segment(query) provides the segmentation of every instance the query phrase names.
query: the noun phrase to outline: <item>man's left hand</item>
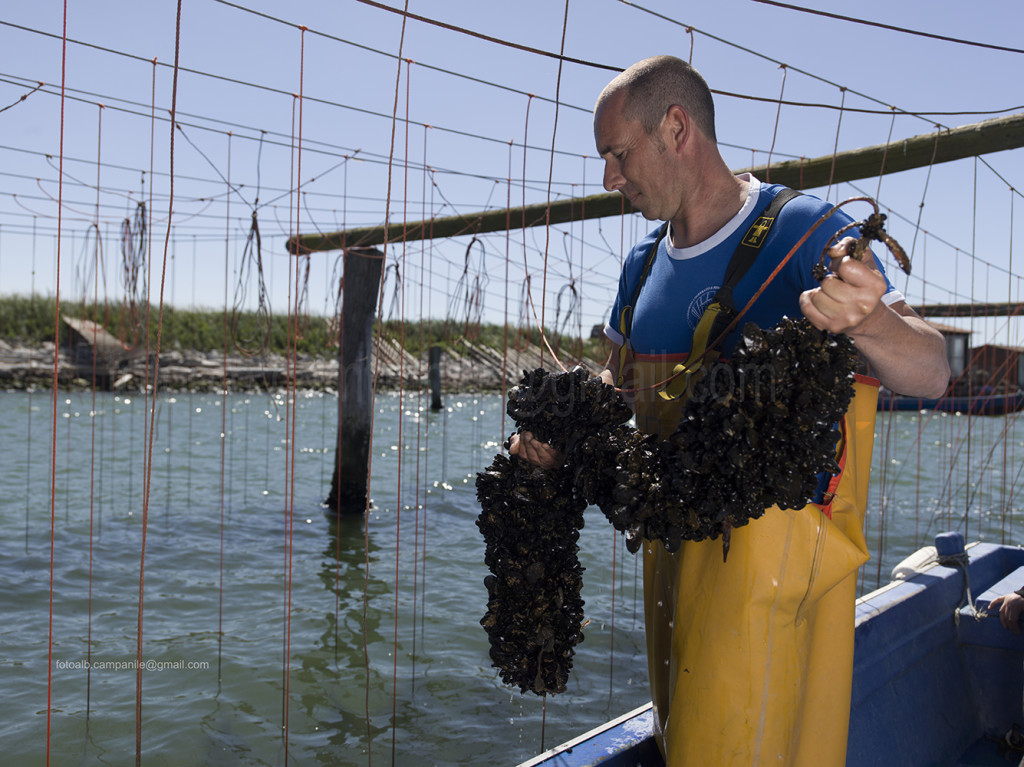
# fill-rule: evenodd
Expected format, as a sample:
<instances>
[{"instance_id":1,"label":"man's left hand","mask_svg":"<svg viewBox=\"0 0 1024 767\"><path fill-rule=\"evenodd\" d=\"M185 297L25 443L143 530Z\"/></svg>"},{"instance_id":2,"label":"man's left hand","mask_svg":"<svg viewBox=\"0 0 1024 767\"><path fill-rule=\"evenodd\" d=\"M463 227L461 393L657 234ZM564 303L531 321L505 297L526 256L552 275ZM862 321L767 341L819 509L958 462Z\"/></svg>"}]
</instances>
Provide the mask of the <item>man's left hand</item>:
<instances>
[{"instance_id":1,"label":"man's left hand","mask_svg":"<svg viewBox=\"0 0 1024 767\"><path fill-rule=\"evenodd\" d=\"M1021 633L1019 622L1022 611L1024 611L1024 598L1015 592L1009 594L997 597L990 602L989 610L997 610L1001 624L1006 628L1017 634Z\"/></svg>"}]
</instances>

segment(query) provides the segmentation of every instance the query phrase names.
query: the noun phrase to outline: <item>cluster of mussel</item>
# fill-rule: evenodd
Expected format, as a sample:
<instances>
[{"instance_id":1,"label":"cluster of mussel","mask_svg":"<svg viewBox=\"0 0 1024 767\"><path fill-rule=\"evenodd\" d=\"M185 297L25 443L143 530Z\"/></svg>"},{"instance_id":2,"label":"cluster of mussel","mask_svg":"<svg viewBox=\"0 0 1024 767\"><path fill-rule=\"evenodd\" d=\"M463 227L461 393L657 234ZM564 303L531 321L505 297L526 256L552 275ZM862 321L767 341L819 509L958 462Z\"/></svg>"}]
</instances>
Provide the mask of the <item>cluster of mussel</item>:
<instances>
[{"instance_id":1,"label":"cluster of mussel","mask_svg":"<svg viewBox=\"0 0 1024 767\"><path fill-rule=\"evenodd\" d=\"M491 660L506 684L519 686L521 692L564 692L576 646L583 638L582 566L578 559L578 539L588 501L577 489L577 473L572 459L554 470L542 470L523 460L498 454L490 466L476 477L477 494L482 510L477 522L486 543L485 562L492 574L484 578L488 594L487 612L481 622L489 636ZM574 455L581 441L631 417L629 409L612 387L590 377L582 367L553 376L541 369L525 373L521 383L509 392L507 411L521 430L528 430L567 455Z\"/></svg>"},{"instance_id":2,"label":"cluster of mussel","mask_svg":"<svg viewBox=\"0 0 1024 767\"><path fill-rule=\"evenodd\" d=\"M576 555L585 506L595 504L626 537L628 550L636 552L644 540L659 541L672 552L684 541L724 538L727 549L729 531L760 516L771 506L800 508L814 495L819 473L839 471L835 461L836 428L851 400L856 354L849 338L816 329L806 320L783 319L774 329L763 330L750 323L728 361L708 364L693 383L677 429L664 441L627 425L632 413L617 390L579 368L553 375L541 369L528 372L509 393L507 411L521 431L529 431L564 454L564 466L547 472L515 457L498 456L477 478L477 495L482 510L477 522L486 543L488 606L482 624L489 635L492 661L505 683L538 693L564 691L576 646L583 638L582 568Z\"/></svg>"},{"instance_id":3,"label":"cluster of mussel","mask_svg":"<svg viewBox=\"0 0 1024 767\"><path fill-rule=\"evenodd\" d=\"M769 507L801 508L814 496L821 473L838 473L835 457L838 424L852 399L856 353L850 338L817 329L806 320L784 319L772 330L762 330L750 322L744 327L742 339L728 361L710 363L695 382L676 430L663 442L650 437L617 455L616 481L610 506L597 503L617 528L625 532L627 547L635 552L644 540L660 540L668 551L676 551L684 540L700 541L724 536L727 553L729 531L761 516Z\"/></svg>"}]
</instances>

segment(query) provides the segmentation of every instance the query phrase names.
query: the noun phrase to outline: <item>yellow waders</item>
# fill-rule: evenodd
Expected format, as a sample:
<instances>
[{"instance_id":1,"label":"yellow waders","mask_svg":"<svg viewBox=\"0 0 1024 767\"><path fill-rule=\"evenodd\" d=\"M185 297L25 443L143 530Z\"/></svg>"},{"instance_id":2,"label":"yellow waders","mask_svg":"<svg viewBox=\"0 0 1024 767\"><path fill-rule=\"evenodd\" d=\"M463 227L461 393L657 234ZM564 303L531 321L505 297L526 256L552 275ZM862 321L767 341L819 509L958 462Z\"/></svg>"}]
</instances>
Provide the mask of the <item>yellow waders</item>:
<instances>
[{"instance_id":1,"label":"yellow waders","mask_svg":"<svg viewBox=\"0 0 1024 767\"><path fill-rule=\"evenodd\" d=\"M729 767L733 765L806 765L816 767L840 767L845 762L852 678L856 572L869 556L862 532L868 486L878 382L858 377L855 396L844 421L841 474L833 479L829 504L810 504L799 510L771 508L762 517L732 531L728 560L723 562L722 541L687 542L674 554L667 553L660 543L644 543L644 583L648 658L656 734L669 767ZM667 436L679 421L680 400L667 401L646 388L669 377L674 365L631 359L632 384L637 390L637 424L642 430Z\"/></svg>"}]
</instances>

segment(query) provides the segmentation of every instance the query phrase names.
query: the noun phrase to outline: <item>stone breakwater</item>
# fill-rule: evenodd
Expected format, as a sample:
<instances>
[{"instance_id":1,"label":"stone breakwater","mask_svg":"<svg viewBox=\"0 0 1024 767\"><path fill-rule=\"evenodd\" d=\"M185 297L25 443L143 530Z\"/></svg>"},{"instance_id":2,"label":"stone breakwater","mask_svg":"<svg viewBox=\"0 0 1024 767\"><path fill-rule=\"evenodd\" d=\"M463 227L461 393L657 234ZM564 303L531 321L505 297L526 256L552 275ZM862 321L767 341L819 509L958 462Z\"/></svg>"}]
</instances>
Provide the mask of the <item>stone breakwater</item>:
<instances>
[{"instance_id":1,"label":"stone breakwater","mask_svg":"<svg viewBox=\"0 0 1024 767\"><path fill-rule=\"evenodd\" d=\"M152 378L159 362L159 388L170 390L215 391L224 387L233 391L273 390L287 386L291 379L299 389L336 390L353 377L368 374L376 378L377 388L394 389L401 383L407 388L428 388L429 368L425 354L421 359L403 350L395 340L383 340L378 346L375 342L368 366L360 366L359 370L340 371L337 357L298 355L293 361L281 355L247 356L217 352L167 351L159 354L135 351L113 365L97 365L66 348L57 349L57 377L59 389L78 390L95 387L105 390L140 391ZM542 365L549 369L558 367L546 351L542 359L539 348L501 350L461 341L444 348L440 358L441 391L497 391L516 382L524 370ZM54 345L51 341L33 347L13 344L0 339L0 390L50 389L54 375ZM595 374L603 366L586 358L579 363ZM568 367L577 362L562 361Z\"/></svg>"}]
</instances>

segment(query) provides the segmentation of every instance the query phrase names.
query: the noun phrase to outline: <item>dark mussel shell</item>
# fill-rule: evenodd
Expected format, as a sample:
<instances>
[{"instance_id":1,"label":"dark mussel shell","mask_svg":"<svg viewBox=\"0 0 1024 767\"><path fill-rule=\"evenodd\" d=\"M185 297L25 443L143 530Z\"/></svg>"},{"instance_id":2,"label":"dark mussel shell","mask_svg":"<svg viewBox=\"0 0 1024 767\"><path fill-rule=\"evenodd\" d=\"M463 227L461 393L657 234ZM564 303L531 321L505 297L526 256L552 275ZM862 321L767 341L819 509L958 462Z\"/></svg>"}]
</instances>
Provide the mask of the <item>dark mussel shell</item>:
<instances>
[{"instance_id":1,"label":"dark mussel shell","mask_svg":"<svg viewBox=\"0 0 1024 767\"><path fill-rule=\"evenodd\" d=\"M486 542L488 609L482 621L491 642L491 657L504 682L536 693L565 691L575 647L583 638L582 570L576 544L587 504L598 505L634 553L646 541L659 541L672 552L685 542L728 537L729 531L763 515L769 507L800 508L813 496L819 473L836 471L837 427L852 399L856 354L851 339L816 329L805 319L785 319L767 331L748 323L730 360L707 365L684 406L680 423L668 439L660 440L626 425L632 413L617 390L579 368L552 375L542 369L525 371L520 383L509 392L507 411L521 431L527 430L564 453L565 465L553 471L542 471L518 459L499 455L477 478L477 492L482 511L477 523Z\"/></svg>"}]
</instances>

